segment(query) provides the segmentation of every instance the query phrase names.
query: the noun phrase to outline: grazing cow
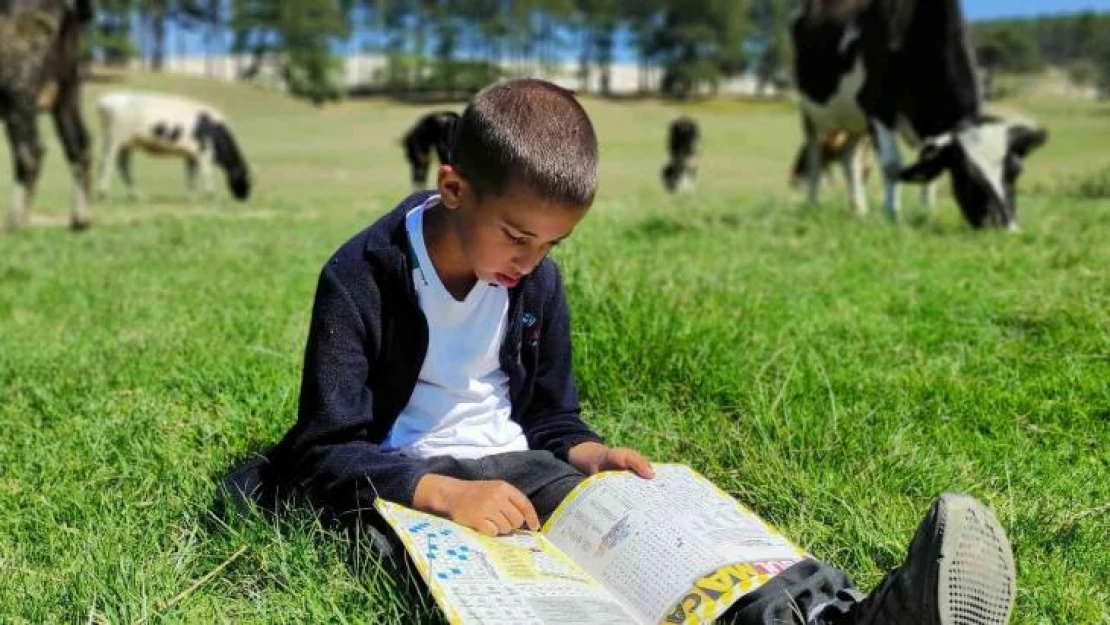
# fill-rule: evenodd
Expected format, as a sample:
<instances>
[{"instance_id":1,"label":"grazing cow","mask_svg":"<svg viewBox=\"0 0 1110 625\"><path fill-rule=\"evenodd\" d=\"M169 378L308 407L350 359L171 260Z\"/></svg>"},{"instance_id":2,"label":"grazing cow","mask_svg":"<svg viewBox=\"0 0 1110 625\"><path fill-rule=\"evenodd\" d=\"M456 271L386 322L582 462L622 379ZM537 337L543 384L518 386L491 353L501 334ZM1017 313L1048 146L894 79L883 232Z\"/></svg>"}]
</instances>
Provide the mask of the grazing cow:
<instances>
[{"instance_id":1,"label":"grazing cow","mask_svg":"<svg viewBox=\"0 0 1110 625\"><path fill-rule=\"evenodd\" d=\"M846 150L851 136L847 131L837 130L825 136L819 143L819 169L822 175L826 174L833 163L839 162L845 167L845 176L850 181L850 167L861 167L861 181L866 182L869 177L873 162L873 151L870 147L870 141L863 140L856 145L856 149L850 153ZM799 149L790 173L789 184L793 187L799 186L804 180L807 173L808 157L808 143L803 143ZM857 163L849 164L844 161L848 158L862 159Z\"/></svg>"},{"instance_id":2,"label":"grazing cow","mask_svg":"<svg viewBox=\"0 0 1110 625\"><path fill-rule=\"evenodd\" d=\"M414 189L420 190L426 187L431 158L430 152L434 148L440 164L449 164L451 159L451 146L454 130L459 119L459 114L449 111L438 111L423 116L417 122L404 136L402 141L411 170L411 178Z\"/></svg>"},{"instance_id":3,"label":"grazing cow","mask_svg":"<svg viewBox=\"0 0 1110 625\"><path fill-rule=\"evenodd\" d=\"M791 27L795 53L795 78L800 92L803 123L808 149L807 165L810 200L815 202L819 180L819 137L838 129L850 133L846 151L852 154L863 136L871 134L882 165L886 189L885 207L891 218L897 215L899 204L896 186L899 180L928 184L946 170L951 176L955 197L967 221L975 228L992 223L1016 230L1015 185L1025 157L1046 141L1047 132L1030 124L985 115L968 30L957 0L805 0ZM846 158L854 207L861 212L867 211L858 169ZM903 168L896 141L896 131L920 149L917 163Z\"/></svg>"},{"instance_id":4,"label":"grazing cow","mask_svg":"<svg viewBox=\"0 0 1110 625\"><path fill-rule=\"evenodd\" d=\"M104 140L97 193L102 196L108 194L111 178L111 166L114 162L130 194L134 196L134 182L130 167L132 151L138 149L153 155L172 155L184 158L186 166L186 181L190 195L196 192L196 178L198 169L208 196L215 195L214 165L223 168L230 193L238 200L246 200L250 194L251 182L248 167L222 114L210 105L176 96L141 92L121 91L102 95L97 104Z\"/></svg>"},{"instance_id":5,"label":"grazing cow","mask_svg":"<svg viewBox=\"0 0 1110 625\"><path fill-rule=\"evenodd\" d=\"M697 152L699 137L699 129L697 123L689 117L681 117L672 121L669 127L668 140L668 152L670 159L662 170L661 175L665 188L670 192L692 188L696 172L694 161Z\"/></svg>"},{"instance_id":6,"label":"grazing cow","mask_svg":"<svg viewBox=\"0 0 1110 625\"><path fill-rule=\"evenodd\" d=\"M38 110L50 110L72 172L75 189L70 219L71 227L76 230L84 229L91 223L89 215L89 194L91 186L91 160L89 136L80 111L79 47L82 27L93 18L92 0L2 0L0 4L0 118L4 123L13 161L14 183L10 211L5 222L5 228L12 231L24 223L33 199L41 169L44 151L36 124Z\"/></svg>"}]
</instances>

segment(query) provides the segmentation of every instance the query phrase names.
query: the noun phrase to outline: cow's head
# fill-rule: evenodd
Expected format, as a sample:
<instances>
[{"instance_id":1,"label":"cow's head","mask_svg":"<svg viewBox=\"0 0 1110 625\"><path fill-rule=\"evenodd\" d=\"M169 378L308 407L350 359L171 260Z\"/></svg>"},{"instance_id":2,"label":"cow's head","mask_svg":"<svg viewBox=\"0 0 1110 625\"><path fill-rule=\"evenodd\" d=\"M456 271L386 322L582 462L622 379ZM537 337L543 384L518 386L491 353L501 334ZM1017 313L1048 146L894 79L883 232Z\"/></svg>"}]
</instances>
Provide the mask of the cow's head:
<instances>
[{"instance_id":1,"label":"cow's head","mask_svg":"<svg viewBox=\"0 0 1110 625\"><path fill-rule=\"evenodd\" d=\"M233 196L242 202L249 198L251 187L251 179L248 166L231 132L223 122L215 119L205 112L201 112L198 116L194 132L194 136L203 148L213 150L215 161L224 169L229 189Z\"/></svg>"},{"instance_id":2,"label":"cow's head","mask_svg":"<svg viewBox=\"0 0 1110 625\"><path fill-rule=\"evenodd\" d=\"M213 137L215 149L215 159L225 171L228 187L231 193L237 200L244 201L249 198L251 187L251 179L247 164L233 136L224 123L216 123L213 132Z\"/></svg>"},{"instance_id":3,"label":"cow's head","mask_svg":"<svg viewBox=\"0 0 1110 625\"><path fill-rule=\"evenodd\" d=\"M950 171L954 195L963 213L971 225L976 228L992 224L1016 230L1016 182L1022 171L1025 157L1047 141L1047 131L1026 122L1012 121L990 117L984 117L963 128L927 139L920 151L918 161L901 172L900 177L903 181L921 183L931 182L945 170Z\"/></svg>"}]
</instances>

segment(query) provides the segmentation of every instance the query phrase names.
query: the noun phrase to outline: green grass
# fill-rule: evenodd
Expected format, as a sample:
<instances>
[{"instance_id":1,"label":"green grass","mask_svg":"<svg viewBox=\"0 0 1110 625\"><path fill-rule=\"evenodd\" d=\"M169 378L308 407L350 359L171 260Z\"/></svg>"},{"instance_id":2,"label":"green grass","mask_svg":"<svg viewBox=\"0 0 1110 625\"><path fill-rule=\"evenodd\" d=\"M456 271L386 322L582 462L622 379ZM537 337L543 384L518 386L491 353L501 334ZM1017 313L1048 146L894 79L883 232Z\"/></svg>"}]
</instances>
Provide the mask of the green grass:
<instances>
[{"instance_id":1,"label":"green grass","mask_svg":"<svg viewBox=\"0 0 1110 625\"><path fill-rule=\"evenodd\" d=\"M589 421L613 442L640 448L657 460L688 462L738 496L818 556L846 569L866 588L899 560L922 511L941 490L969 491L990 503L1012 535L1020 570L1017 623L1108 623L1110 561L1110 200L1080 199L1066 185L1106 169L1110 108L1090 103L1032 99L1011 104L1049 124L1052 142L1028 164L1020 235L968 231L947 197L927 221L908 192L906 226L851 217L839 183L819 208L807 209L783 187L798 137L796 116L787 105L587 102L603 143L602 188L595 209L557 256L565 270L573 313L577 372ZM424 622L436 610L395 583L358 544L320 528L306 511L275 524L261 518L223 529L208 514L213 485L229 463L276 440L294 420L302 351L317 270L334 248L405 195L408 185L396 139L420 110L375 100L320 110L253 88L144 76L137 85L191 93L225 107L257 172L258 193L248 205L183 202L181 164L138 157L135 168L148 202L112 201L95 206L95 229L77 236L63 229L70 189L54 135L36 215L47 222L0 239L0 622ZM682 110L698 117L706 137L697 194L667 198L658 183L665 123Z\"/></svg>"}]
</instances>

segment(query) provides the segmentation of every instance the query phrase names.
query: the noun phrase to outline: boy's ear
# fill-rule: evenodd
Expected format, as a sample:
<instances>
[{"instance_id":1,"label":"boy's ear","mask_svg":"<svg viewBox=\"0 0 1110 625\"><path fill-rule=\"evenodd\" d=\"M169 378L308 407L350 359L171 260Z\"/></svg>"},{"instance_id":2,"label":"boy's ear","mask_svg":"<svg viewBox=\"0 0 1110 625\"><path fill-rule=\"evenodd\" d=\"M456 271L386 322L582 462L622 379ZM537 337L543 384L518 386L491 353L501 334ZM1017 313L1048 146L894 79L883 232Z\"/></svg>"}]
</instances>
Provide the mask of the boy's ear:
<instances>
[{"instance_id":1,"label":"boy's ear","mask_svg":"<svg viewBox=\"0 0 1110 625\"><path fill-rule=\"evenodd\" d=\"M454 209L458 208L461 202L461 198L468 190L468 186L466 180L450 165L441 165L438 170L437 177L437 188L442 204L449 209Z\"/></svg>"}]
</instances>

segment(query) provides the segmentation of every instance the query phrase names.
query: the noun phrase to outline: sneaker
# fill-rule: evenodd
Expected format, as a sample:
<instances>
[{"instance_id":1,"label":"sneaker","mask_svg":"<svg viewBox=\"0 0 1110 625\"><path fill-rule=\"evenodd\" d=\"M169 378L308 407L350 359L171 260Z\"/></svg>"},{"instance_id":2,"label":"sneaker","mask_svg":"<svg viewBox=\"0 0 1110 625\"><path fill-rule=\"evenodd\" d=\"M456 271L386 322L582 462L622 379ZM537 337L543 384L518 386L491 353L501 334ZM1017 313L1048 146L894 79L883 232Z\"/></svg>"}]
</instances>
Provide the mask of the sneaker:
<instances>
[{"instance_id":1,"label":"sneaker","mask_svg":"<svg viewBox=\"0 0 1110 625\"><path fill-rule=\"evenodd\" d=\"M1010 544L1000 523L988 508L970 496L944 493L934 502L910 544L905 562L890 572L870 595L852 608L844 620L837 620L837 625L1003 625L1009 621L1016 591L1016 573Z\"/></svg>"},{"instance_id":2,"label":"sneaker","mask_svg":"<svg viewBox=\"0 0 1110 625\"><path fill-rule=\"evenodd\" d=\"M266 471L270 462L265 456L255 455L232 469L223 479L217 487L214 504L215 513L226 521L241 520L250 515L253 508L258 508L269 513L276 509L275 501L276 495L272 486L266 478Z\"/></svg>"}]
</instances>

